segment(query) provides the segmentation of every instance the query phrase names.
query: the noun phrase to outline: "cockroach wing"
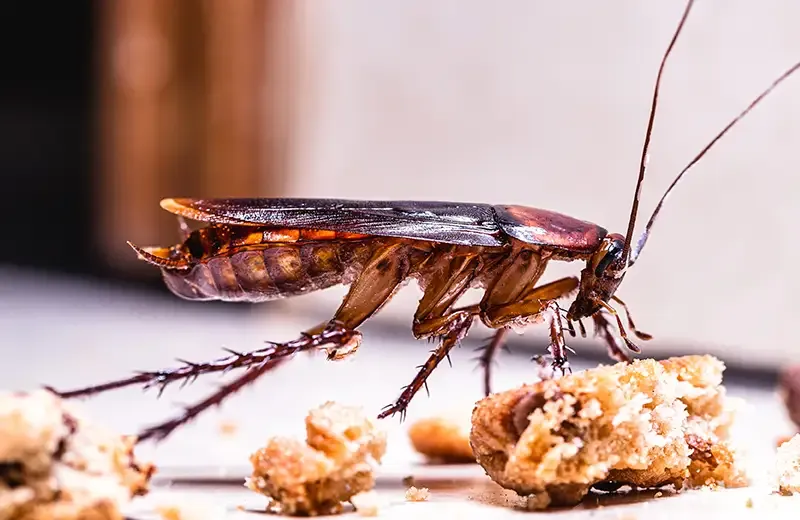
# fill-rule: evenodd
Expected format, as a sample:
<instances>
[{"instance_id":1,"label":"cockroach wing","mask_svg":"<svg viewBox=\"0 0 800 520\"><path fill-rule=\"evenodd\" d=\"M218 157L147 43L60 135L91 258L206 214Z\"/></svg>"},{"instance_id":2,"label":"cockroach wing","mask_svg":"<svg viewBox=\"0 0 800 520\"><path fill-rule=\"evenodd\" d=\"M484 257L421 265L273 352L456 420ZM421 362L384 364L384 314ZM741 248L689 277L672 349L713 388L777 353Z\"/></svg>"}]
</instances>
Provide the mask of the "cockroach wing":
<instances>
[{"instance_id":1,"label":"cockroach wing","mask_svg":"<svg viewBox=\"0 0 800 520\"><path fill-rule=\"evenodd\" d=\"M338 232L413 239L472 246L504 246L507 242L505 235L496 222L493 207L487 204L431 201L362 201L338 199L249 198L233 199L201 199L173 198L163 200L160 206L171 212L193 220L223 224L265 226L304 229L320 229Z\"/></svg>"},{"instance_id":2,"label":"cockroach wing","mask_svg":"<svg viewBox=\"0 0 800 520\"><path fill-rule=\"evenodd\" d=\"M586 254L593 252L607 234L607 230L595 224L552 211L514 205L498 206L493 206L496 216L496 221L501 230L508 235L521 241L563 250L575 253Z\"/></svg>"}]
</instances>

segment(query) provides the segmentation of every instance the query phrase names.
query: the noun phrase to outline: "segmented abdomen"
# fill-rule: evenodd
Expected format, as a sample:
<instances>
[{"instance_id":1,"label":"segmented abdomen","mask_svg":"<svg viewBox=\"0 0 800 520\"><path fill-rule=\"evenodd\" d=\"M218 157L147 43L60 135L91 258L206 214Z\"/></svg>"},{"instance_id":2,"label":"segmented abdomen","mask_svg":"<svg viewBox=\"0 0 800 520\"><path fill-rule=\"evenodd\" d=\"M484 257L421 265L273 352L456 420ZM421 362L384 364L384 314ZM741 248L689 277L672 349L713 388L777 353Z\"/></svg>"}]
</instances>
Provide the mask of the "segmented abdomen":
<instances>
[{"instance_id":1,"label":"segmented abdomen","mask_svg":"<svg viewBox=\"0 0 800 520\"><path fill-rule=\"evenodd\" d=\"M163 271L165 283L173 293L182 298L192 300L217 300L247 302L262 302L323 289L347 282L359 272L379 243L376 239L358 240L297 242L285 244L263 244L211 257L197 263L188 271Z\"/></svg>"}]
</instances>

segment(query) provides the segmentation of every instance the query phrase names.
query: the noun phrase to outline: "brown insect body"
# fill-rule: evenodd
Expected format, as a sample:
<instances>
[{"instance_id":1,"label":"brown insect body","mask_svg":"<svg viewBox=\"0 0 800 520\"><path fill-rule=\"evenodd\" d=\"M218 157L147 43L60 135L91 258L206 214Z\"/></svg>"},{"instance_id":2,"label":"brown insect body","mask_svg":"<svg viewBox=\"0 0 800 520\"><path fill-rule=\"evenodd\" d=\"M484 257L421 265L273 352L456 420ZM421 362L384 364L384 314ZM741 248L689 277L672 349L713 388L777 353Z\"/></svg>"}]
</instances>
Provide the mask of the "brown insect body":
<instances>
[{"instance_id":1,"label":"brown insect body","mask_svg":"<svg viewBox=\"0 0 800 520\"><path fill-rule=\"evenodd\" d=\"M185 299L260 302L325 289L335 285L351 283L361 273L370 256L390 250L400 263L408 266L407 277L417 279L422 287L427 287L433 277L450 277L448 262L457 257L480 256L482 261L471 274L470 287L484 287L504 272L496 268L514 254L528 254L537 259L540 275L549 259L570 261L589 258L607 233L603 228L553 212L517 206L499 206L491 208L496 224L492 246L480 246L416 239L413 232L408 233L411 237L376 236L340 231L294 228L279 228L250 223L214 223L188 234L183 243L169 248L136 248L144 259L160 267L167 285L173 293ZM161 205L179 215L203 218L206 214L192 210L194 206L208 205L208 201L166 199ZM250 203L261 207L333 204L328 200L281 200L277 202L269 200L255 200ZM390 207L413 203L387 201L380 204ZM454 203L433 203L441 206ZM486 205L467 205L481 208Z\"/></svg>"},{"instance_id":2,"label":"brown insect body","mask_svg":"<svg viewBox=\"0 0 800 520\"><path fill-rule=\"evenodd\" d=\"M490 393L490 365L495 354L502 348L508 329L539 322L550 312L550 351L553 368L568 369L563 326L575 337L574 321L586 336L581 318L591 318L611 357L619 361L630 360L616 336L633 352L641 351L628 337L626 329L612 302L622 305L628 316L628 328L644 341L651 337L637 330L624 303L615 294L627 271L635 263L666 198L684 175L717 141L784 80L800 68L800 62L789 68L718 134L677 176L661 199L636 244L634 232L649 143L655 117L659 87L664 66L694 2L689 1L661 63L656 82L626 235L609 233L601 226L551 211L527 207L433 201L362 201L331 199L163 199L161 207L177 215L184 241L169 248L143 248L130 244L142 258L161 269L167 287L182 299L262 302L346 284L350 289L332 319L306 331L296 340L247 353L229 351L231 355L206 363L188 363L176 369L141 373L122 380L59 394L65 397L84 396L135 384L164 387L173 381L187 381L204 374L243 368L247 371L177 417L146 430L138 439L162 438L297 353L317 349L326 350L329 359L340 359L355 352L361 344L360 326L386 304L404 283L415 278L424 292L413 317L412 334L417 338L438 338L440 343L396 402L378 416L402 413L430 374L468 332L476 318L496 332L479 359L483 367L485 393ZM542 285L538 283L550 261L586 261L580 277L567 277ZM483 288L483 296L478 304L455 307L461 296L471 287ZM206 223L204 227L191 232L183 218ZM566 312L556 302L572 294L576 296ZM617 322L617 336L611 331L611 321Z\"/></svg>"}]
</instances>

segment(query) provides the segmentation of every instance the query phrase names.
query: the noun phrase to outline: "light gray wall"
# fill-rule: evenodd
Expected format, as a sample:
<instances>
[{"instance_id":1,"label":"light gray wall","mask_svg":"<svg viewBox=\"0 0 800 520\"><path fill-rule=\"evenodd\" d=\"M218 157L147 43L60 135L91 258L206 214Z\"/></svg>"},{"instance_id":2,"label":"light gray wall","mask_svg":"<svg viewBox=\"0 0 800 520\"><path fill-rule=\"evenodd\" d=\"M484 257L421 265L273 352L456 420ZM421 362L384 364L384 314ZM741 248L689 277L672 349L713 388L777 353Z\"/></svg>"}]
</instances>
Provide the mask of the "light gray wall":
<instances>
[{"instance_id":1,"label":"light gray wall","mask_svg":"<svg viewBox=\"0 0 800 520\"><path fill-rule=\"evenodd\" d=\"M601 2L363 0L303 1L296 4L297 68L301 82L296 98L299 117L294 145L291 195L382 199L397 198L460 200L523 204L562 211L621 232L625 230L652 89L660 59L684 7L682 2L605 1ZM766 362L777 363L799 350L794 323L800 280L797 273L800 184L796 173L800 164L800 73L783 86L713 150L673 195L640 262L626 279L619 293L633 309L639 326L657 336L654 346L684 343L699 348L732 348L742 358L761 351ZM643 221L673 176L719 130L773 79L800 58L800 3L788 0L759 2L699 0L695 6L666 71L651 152L650 175L643 192ZM412 308L420 293L409 287L381 315L410 323ZM336 290L297 302L334 309L342 293ZM580 264L553 266L546 279L580 271ZM544 334L542 326L528 334Z\"/></svg>"}]
</instances>

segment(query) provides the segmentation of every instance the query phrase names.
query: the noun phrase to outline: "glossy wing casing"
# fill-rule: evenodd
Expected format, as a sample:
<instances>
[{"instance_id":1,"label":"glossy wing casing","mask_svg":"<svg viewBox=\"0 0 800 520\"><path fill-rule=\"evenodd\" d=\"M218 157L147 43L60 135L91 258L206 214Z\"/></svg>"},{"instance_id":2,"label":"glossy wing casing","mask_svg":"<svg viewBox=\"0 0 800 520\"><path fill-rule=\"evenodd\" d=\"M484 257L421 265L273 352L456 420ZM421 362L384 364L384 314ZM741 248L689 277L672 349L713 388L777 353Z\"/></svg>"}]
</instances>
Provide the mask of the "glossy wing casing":
<instances>
[{"instance_id":1,"label":"glossy wing casing","mask_svg":"<svg viewBox=\"0 0 800 520\"><path fill-rule=\"evenodd\" d=\"M173 198L163 200L160 206L173 213L194 220L221 224L267 226L304 229L323 229L338 232L413 239L472 246L505 246L509 236L528 243L582 253L593 251L607 233L603 227L555 212L521 206L508 206L477 203L434 201L367 201L340 199L258 198L206 199Z\"/></svg>"}]
</instances>

